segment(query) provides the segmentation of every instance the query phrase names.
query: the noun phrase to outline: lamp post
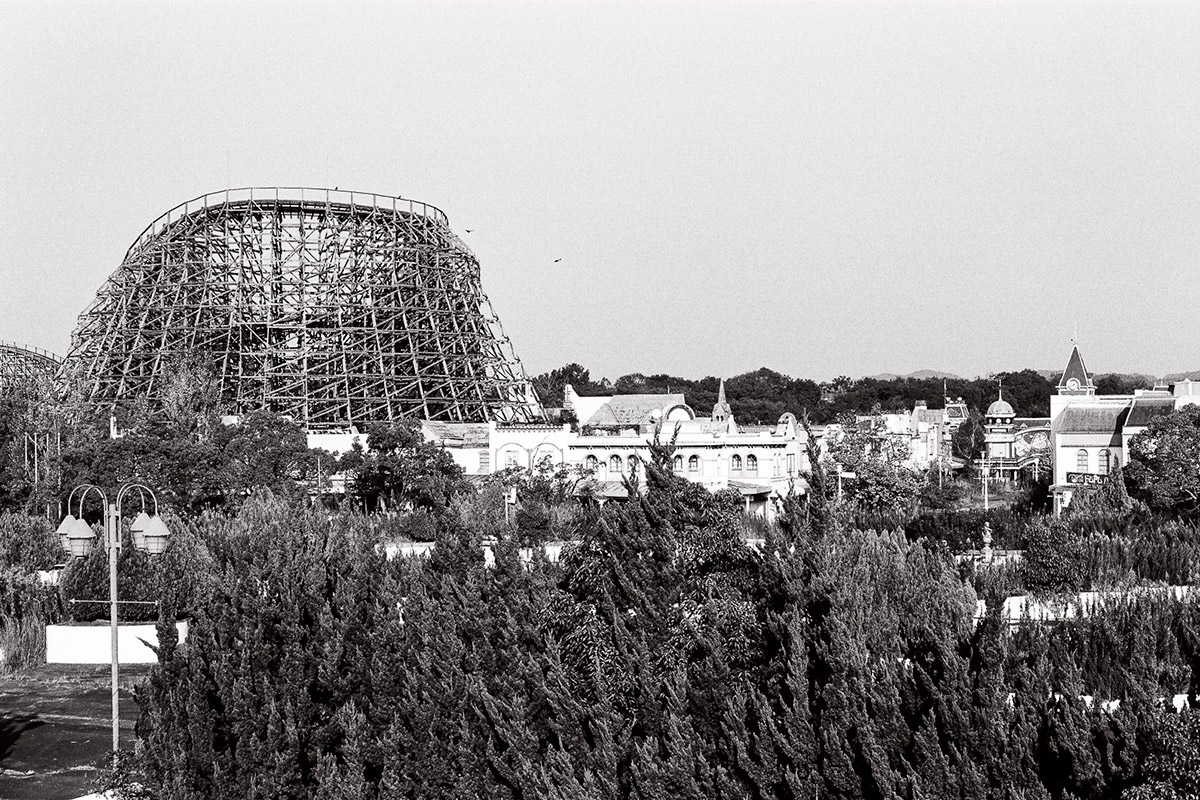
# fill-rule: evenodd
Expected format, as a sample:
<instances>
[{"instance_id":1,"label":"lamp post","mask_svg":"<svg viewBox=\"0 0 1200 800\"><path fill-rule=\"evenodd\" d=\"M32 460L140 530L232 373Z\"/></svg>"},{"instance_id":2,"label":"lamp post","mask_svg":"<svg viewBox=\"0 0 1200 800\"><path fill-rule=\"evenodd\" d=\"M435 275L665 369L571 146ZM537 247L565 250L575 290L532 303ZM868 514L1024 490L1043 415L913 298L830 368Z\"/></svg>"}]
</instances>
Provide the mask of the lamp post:
<instances>
[{"instance_id":1,"label":"lamp post","mask_svg":"<svg viewBox=\"0 0 1200 800\"><path fill-rule=\"evenodd\" d=\"M136 489L141 497L143 509L131 524L131 533L136 529L135 542L140 538L142 543L139 548L154 555L163 552L169 531L158 514L158 501L152 490L140 483L127 483L118 490L115 503L109 503L108 496L100 487L90 484L78 485L67 498L68 513L58 528L59 537L76 558L87 556L94 544L95 535L83 518L83 504L87 496L94 491L100 496L103 508L103 525L108 551L111 658L112 749L115 754L119 749L119 658L118 635L118 603L123 602L139 603L143 601L118 601L117 564L121 543L120 528L122 503L130 490ZM79 518L70 516L70 504L77 491L79 495ZM145 496L145 492L154 500L155 515L147 516L145 512ZM74 600L71 602L100 602L104 601Z\"/></svg>"}]
</instances>

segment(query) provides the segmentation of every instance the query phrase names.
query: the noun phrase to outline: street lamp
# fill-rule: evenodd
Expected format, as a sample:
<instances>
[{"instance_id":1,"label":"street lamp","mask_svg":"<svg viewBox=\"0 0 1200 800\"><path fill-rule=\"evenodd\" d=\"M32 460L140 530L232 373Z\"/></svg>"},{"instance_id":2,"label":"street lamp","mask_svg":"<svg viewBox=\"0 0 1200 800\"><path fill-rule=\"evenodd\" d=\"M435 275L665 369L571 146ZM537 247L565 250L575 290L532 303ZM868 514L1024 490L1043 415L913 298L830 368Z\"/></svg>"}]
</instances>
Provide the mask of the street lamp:
<instances>
[{"instance_id":1,"label":"street lamp","mask_svg":"<svg viewBox=\"0 0 1200 800\"><path fill-rule=\"evenodd\" d=\"M91 552L96 536L84 518L83 507L88 494L94 491L101 495L103 507L107 513L107 497L100 488L90 484L84 484L73 489L67 500L68 514L64 517L57 530L62 546L77 558L85 557ZM70 505L76 494L81 491L78 507L79 511L78 519L70 514Z\"/></svg>"},{"instance_id":2,"label":"street lamp","mask_svg":"<svg viewBox=\"0 0 1200 800\"><path fill-rule=\"evenodd\" d=\"M138 549L154 554L163 552L169 532L165 524L158 515L158 501L152 490L140 483L128 483L118 490L115 503L110 504L104 491L93 484L84 484L73 489L68 498L68 510L76 492L82 490L79 501L79 518L75 519L68 513L58 528L59 535L75 557L84 557L90 552L96 536L83 519L83 500L94 490L102 499L104 528L108 550L111 657L112 747L114 753L119 750L119 701L118 604L122 602L140 604L154 601L118 601L117 596L117 562L121 543L120 528L122 503L130 490L136 489L141 496L143 508L131 525L131 533L137 527L134 537L135 544L141 539ZM154 501L155 514L148 517L145 512L145 496L147 492ZM92 600L72 600L72 602L105 602Z\"/></svg>"},{"instance_id":3,"label":"street lamp","mask_svg":"<svg viewBox=\"0 0 1200 800\"><path fill-rule=\"evenodd\" d=\"M129 526L133 543L135 547L141 550L146 550L145 531L150 519L149 515L143 510L138 513Z\"/></svg>"},{"instance_id":4,"label":"street lamp","mask_svg":"<svg viewBox=\"0 0 1200 800\"><path fill-rule=\"evenodd\" d=\"M66 550L70 550L69 543L69 534L76 520L74 516L69 513L69 503L68 505L68 512L61 522L56 532L60 539L62 549Z\"/></svg>"}]
</instances>

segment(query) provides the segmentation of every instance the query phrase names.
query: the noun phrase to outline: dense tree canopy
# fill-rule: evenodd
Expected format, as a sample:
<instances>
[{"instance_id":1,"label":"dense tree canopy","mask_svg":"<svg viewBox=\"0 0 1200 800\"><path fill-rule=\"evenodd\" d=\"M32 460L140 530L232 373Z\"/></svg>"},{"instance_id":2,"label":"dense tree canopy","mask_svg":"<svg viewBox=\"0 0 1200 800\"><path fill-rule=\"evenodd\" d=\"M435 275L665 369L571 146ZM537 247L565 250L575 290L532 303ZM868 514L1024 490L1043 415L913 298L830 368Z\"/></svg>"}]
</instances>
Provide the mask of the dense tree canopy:
<instances>
[{"instance_id":1,"label":"dense tree canopy","mask_svg":"<svg viewBox=\"0 0 1200 800\"><path fill-rule=\"evenodd\" d=\"M858 511L880 513L904 511L913 505L924 482L924 476L905 463L909 455L908 436L890 436L876 408L877 414L858 417L849 413L839 417L836 435L828 434L826 456L829 467L844 474L842 483L845 503Z\"/></svg>"},{"instance_id":2,"label":"dense tree canopy","mask_svg":"<svg viewBox=\"0 0 1200 800\"><path fill-rule=\"evenodd\" d=\"M1132 438L1129 447L1129 462L1124 471L1130 494L1156 509L1180 512L1194 512L1200 508L1200 406L1188 405L1168 414L1154 418L1145 430Z\"/></svg>"},{"instance_id":3,"label":"dense tree canopy","mask_svg":"<svg viewBox=\"0 0 1200 800\"><path fill-rule=\"evenodd\" d=\"M463 471L445 449L424 439L419 424L411 419L388 423L373 423L367 429L369 449L365 451L356 443L353 451L343 458L342 465L354 474L350 494L369 509L396 509L416 507L430 511L445 511L454 495L467 489Z\"/></svg>"},{"instance_id":4,"label":"dense tree canopy","mask_svg":"<svg viewBox=\"0 0 1200 800\"><path fill-rule=\"evenodd\" d=\"M738 507L675 476L658 456L648 468L646 498L590 516L561 563L523 563L513 541L500 540L491 569L480 559L480 538L452 514L442 515L432 559L387 561L366 518L312 514L268 497L251 503L235 518L208 517L200 531L212 560L193 596L188 643L175 643L172 626L161 625L162 659L140 699L138 778L162 800L220 797L773 798L979 797L988 798L1145 797L1159 787L1190 787L1188 746L1167 753L1194 723L1165 714L1153 700L1195 686L1192 661L1200 617L1196 603L1155 601L1050 628L1028 623L1010 634L994 612L976 622L976 595L948 551L931 542L834 526L817 539L802 531L791 543L762 554L747 547L739 534ZM1109 698L1122 700L1119 715L1100 709Z\"/></svg>"}]
</instances>

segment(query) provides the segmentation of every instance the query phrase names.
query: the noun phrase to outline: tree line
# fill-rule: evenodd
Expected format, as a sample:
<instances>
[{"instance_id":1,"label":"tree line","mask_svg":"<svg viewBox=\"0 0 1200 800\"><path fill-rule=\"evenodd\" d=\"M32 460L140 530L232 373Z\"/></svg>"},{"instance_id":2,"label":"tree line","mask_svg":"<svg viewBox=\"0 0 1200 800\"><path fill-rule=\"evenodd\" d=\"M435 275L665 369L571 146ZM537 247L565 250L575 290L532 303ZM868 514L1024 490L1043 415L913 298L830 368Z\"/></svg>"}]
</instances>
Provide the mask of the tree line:
<instances>
[{"instance_id":1,"label":"tree line","mask_svg":"<svg viewBox=\"0 0 1200 800\"><path fill-rule=\"evenodd\" d=\"M877 408L887 413L911 410L917 402L926 402L931 410L944 407L944 397L962 398L970 409L981 414L996 398L1002 381L1004 397L1020 417L1049 417L1049 399L1058 381L1029 368L971 379L908 378L882 379L868 377L855 380L844 376L824 383L790 376L765 368L729 377L726 381L727 399L733 407L736 418L747 423L772 424L785 412L808 417L815 423L826 424L845 414L866 414ZM720 379L710 376L698 379L661 374L649 375L634 372L610 382L606 377L593 382L590 371L578 364L572 363L532 378L543 404L553 408L562 407L563 387L569 383L581 395L683 392L690 406L703 416L716 401ZM1146 376L1112 374L1097 378L1097 391L1101 394L1131 394L1134 389L1151 387Z\"/></svg>"}]
</instances>

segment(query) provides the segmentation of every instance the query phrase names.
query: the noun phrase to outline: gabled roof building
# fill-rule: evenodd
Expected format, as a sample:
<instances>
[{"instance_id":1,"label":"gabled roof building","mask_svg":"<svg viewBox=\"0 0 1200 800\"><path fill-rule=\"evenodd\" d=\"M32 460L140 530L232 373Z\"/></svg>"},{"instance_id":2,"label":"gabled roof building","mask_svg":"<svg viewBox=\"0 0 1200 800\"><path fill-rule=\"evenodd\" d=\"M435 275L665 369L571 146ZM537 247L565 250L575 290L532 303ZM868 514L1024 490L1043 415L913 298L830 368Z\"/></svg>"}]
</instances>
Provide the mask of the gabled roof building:
<instances>
[{"instance_id":1,"label":"gabled roof building","mask_svg":"<svg viewBox=\"0 0 1200 800\"><path fill-rule=\"evenodd\" d=\"M1140 390L1131 395L1097 395L1092 375L1088 373L1077 347L1073 347L1055 394L1051 396L1051 431L1054 449L1054 479L1052 488L1056 514L1066 507L1077 490L1101 484L1112 471L1128 463L1130 439L1145 429L1155 417L1171 413L1181 406L1200 402L1200 384L1187 380L1172 385Z\"/></svg>"}]
</instances>

